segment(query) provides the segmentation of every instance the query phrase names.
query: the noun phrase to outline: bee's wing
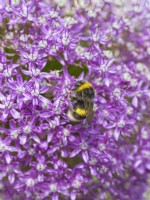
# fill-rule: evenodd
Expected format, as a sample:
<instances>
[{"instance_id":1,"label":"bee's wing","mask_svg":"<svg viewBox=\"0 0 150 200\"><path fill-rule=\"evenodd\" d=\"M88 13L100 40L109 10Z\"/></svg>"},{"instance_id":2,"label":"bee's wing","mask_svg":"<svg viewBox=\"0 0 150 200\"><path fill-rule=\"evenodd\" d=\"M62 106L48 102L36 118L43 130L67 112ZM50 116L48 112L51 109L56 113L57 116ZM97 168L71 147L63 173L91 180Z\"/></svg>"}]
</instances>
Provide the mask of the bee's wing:
<instances>
[{"instance_id":1,"label":"bee's wing","mask_svg":"<svg viewBox=\"0 0 150 200\"><path fill-rule=\"evenodd\" d=\"M89 101L88 103L87 114L87 123L90 124L92 120L93 116L93 102Z\"/></svg>"},{"instance_id":2,"label":"bee's wing","mask_svg":"<svg viewBox=\"0 0 150 200\"><path fill-rule=\"evenodd\" d=\"M82 94L82 98L84 102L85 109L87 110L87 115L86 120L87 118L87 123L90 124L92 120L93 116L93 102L88 100L84 94L83 92Z\"/></svg>"}]
</instances>

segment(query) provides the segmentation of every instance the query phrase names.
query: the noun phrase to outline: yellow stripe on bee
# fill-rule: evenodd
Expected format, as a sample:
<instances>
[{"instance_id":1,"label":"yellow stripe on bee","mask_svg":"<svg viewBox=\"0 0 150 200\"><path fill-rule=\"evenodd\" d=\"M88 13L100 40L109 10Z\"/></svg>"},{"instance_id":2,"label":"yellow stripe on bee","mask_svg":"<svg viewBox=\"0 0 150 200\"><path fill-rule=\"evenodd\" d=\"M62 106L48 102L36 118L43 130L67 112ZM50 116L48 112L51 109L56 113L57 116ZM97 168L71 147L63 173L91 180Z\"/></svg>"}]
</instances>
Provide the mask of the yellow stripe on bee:
<instances>
[{"instance_id":1,"label":"yellow stripe on bee","mask_svg":"<svg viewBox=\"0 0 150 200\"><path fill-rule=\"evenodd\" d=\"M90 82L86 82L82 84L77 88L77 91L81 91L88 88L92 88L92 84L88 83Z\"/></svg>"},{"instance_id":2,"label":"yellow stripe on bee","mask_svg":"<svg viewBox=\"0 0 150 200\"><path fill-rule=\"evenodd\" d=\"M76 108L75 112L80 116L86 116L87 114L87 110L79 108Z\"/></svg>"}]
</instances>

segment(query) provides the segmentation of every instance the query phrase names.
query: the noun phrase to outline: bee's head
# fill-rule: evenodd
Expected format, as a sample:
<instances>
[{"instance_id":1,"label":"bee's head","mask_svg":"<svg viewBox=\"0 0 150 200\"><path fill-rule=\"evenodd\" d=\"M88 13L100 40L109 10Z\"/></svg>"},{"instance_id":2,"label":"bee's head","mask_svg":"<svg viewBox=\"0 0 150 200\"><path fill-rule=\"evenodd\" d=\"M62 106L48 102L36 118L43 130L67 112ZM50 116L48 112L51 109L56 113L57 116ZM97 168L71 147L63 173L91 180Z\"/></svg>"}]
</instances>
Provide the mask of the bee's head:
<instances>
[{"instance_id":1,"label":"bee's head","mask_svg":"<svg viewBox=\"0 0 150 200\"><path fill-rule=\"evenodd\" d=\"M80 85L84 83L84 81L77 81L74 86L75 86L75 88L79 87Z\"/></svg>"}]
</instances>

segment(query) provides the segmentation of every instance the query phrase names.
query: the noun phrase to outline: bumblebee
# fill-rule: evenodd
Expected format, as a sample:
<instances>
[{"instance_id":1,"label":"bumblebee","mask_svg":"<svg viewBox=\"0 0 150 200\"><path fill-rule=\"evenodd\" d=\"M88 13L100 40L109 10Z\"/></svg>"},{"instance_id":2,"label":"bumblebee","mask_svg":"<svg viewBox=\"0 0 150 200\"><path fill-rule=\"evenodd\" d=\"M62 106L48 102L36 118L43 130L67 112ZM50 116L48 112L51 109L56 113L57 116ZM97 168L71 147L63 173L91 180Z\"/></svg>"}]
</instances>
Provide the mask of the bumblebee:
<instances>
[{"instance_id":1,"label":"bumblebee","mask_svg":"<svg viewBox=\"0 0 150 200\"><path fill-rule=\"evenodd\" d=\"M93 100L95 95L94 90L94 89L91 83L84 81L78 81L77 83L76 81L73 91L74 96L71 97L73 108L69 110L68 115L69 118L73 121L79 121L86 118L87 119L87 123L90 124L92 120L93 116Z\"/></svg>"}]
</instances>

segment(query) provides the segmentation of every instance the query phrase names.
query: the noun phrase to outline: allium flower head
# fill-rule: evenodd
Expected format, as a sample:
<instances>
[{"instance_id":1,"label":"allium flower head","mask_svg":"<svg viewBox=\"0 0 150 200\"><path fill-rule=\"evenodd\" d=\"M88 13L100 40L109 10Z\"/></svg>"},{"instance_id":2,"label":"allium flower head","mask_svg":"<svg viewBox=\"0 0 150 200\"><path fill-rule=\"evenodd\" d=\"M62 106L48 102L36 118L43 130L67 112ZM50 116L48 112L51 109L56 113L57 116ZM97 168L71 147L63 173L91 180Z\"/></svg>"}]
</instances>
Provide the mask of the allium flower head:
<instances>
[{"instance_id":1,"label":"allium flower head","mask_svg":"<svg viewBox=\"0 0 150 200\"><path fill-rule=\"evenodd\" d=\"M148 183L150 168L150 122L149 118L150 112L150 56L150 38L149 29L150 23L149 6L143 6L136 1L131 1L127 8L122 2L105 0L98 1L74 0L51 1L31 0L27 1L12 0L8 1L0 1L0 112L0 191L4 200L82 200L86 199L101 200L116 199L129 200L145 199L148 189ZM68 110L72 108L73 104L71 97L75 84L78 80L85 80L91 83L95 91L94 106L94 114L91 124L87 124L86 119L76 122L72 122L67 115Z\"/></svg>"}]
</instances>

